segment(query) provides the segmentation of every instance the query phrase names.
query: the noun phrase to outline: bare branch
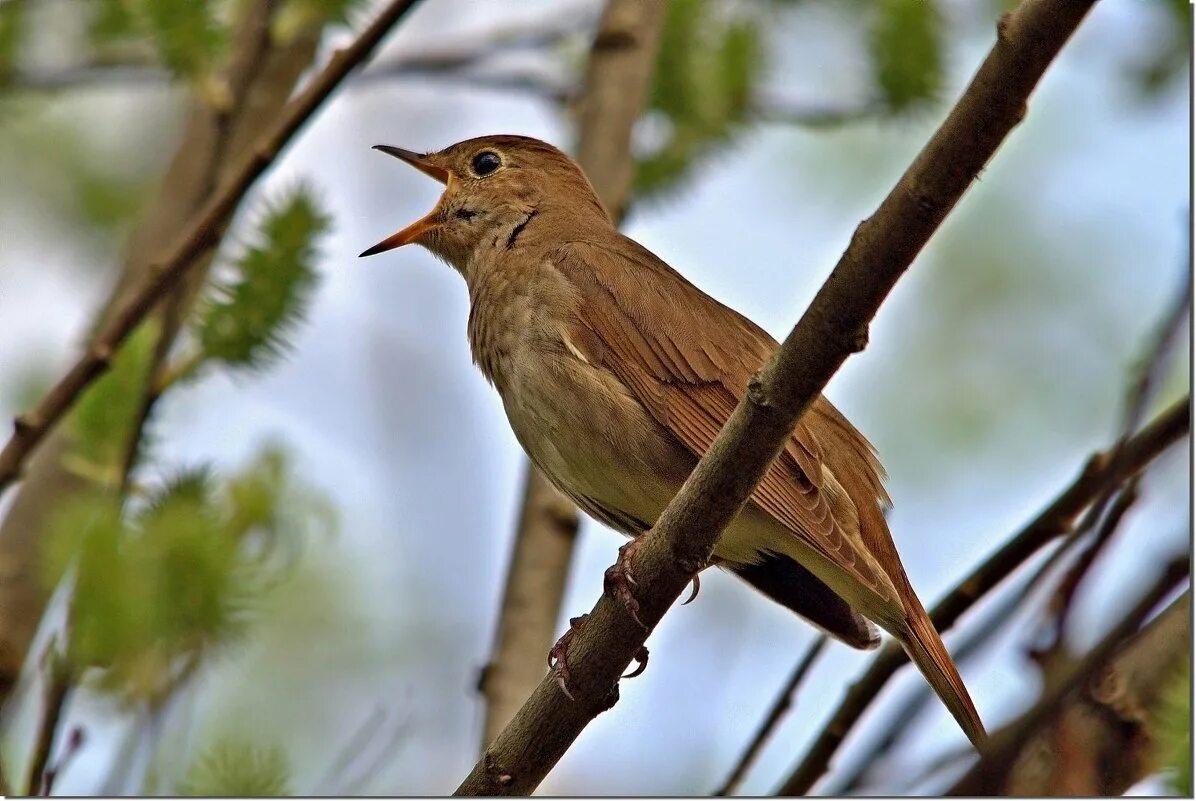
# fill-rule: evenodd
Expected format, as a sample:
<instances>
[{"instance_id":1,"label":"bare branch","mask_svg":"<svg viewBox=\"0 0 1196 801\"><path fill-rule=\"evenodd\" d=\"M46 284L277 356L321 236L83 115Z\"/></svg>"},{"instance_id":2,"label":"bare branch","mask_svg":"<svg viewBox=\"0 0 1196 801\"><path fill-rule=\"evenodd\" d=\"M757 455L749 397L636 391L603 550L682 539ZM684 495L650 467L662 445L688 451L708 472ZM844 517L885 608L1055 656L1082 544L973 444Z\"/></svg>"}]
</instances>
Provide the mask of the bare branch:
<instances>
[{"instance_id":1,"label":"bare branch","mask_svg":"<svg viewBox=\"0 0 1196 801\"><path fill-rule=\"evenodd\" d=\"M1137 474L1169 446L1190 431L1190 398L1185 398L1171 407L1124 444L1120 464L1112 465L1112 450L1095 454L1087 460L1076 479L1033 520L962 580L930 612L931 619L940 632L950 629L961 615L1046 545L1067 533L1080 515L1097 499L1109 481L1122 481ZM831 759L890 679L908 660L901 648L890 643L883 648L860 678L849 688L845 697L803 759L778 790L778 795L805 795L827 771Z\"/></svg>"},{"instance_id":2,"label":"bare branch","mask_svg":"<svg viewBox=\"0 0 1196 801\"><path fill-rule=\"evenodd\" d=\"M643 535L636 556L639 616L648 630L634 622L619 602L602 596L569 647L573 701L568 701L552 678L546 678L486 752L456 792L463 795L518 795L532 792L589 722L616 702L618 679L642 648L648 633L708 559L722 530L736 516L808 406L847 357L864 346L868 324L905 270L1025 113L1027 99L1049 65L1091 7L1091 0L1027 0L1000 21L996 44L950 114L876 212L858 228L848 248L796 327L756 377L720 434L651 531Z\"/></svg>"},{"instance_id":3,"label":"bare branch","mask_svg":"<svg viewBox=\"0 0 1196 801\"><path fill-rule=\"evenodd\" d=\"M57 653L57 642L52 642L47 652L45 678L46 685L43 694L42 713L36 734L27 782L27 795L48 795L52 781L47 768L66 705L71 686L62 656Z\"/></svg>"},{"instance_id":4,"label":"bare branch","mask_svg":"<svg viewBox=\"0 0 1196 801\"><path fill-rule=\"evenodd\" d=\"M799 686L809 672L814 662L829 640L824 633L818 637L798 663L790 677L775 700L767 715L724 783L713 795L720 797L731 796L736 792L747 772L754 763L762 747L772 735L783 717L792 705L794 697Z\"/></svg>"},{"instance_id":5,"label":"bare branch","mask_svg":"<svg viewBox=\"0 0 1196 801\"><path fill-rule=\"evenodd\" d=\"M539 471L528 464L525 495L503 598L494 651L478 685L487 701L482 747L493 741L545 674L545 656L552 644L578 528L578 514L572 503L551 486ZM631 129L641 113L651 85L664 13L664 3L638 0L610 0L598 25L587 66L586 87L581 97L577 159L591 179L600 198L614 220L620 220L630 192L634 160L631 151Z\"/></svg>"},{"instance_id":6,"label":"bare branch","mask_svg":"<svg viewBox=\"0 0 1196 801\"><path fill-rule=\"evenodd\" d=\"M269 129L199 212L170 251L137 286L126 294L118 309L99 330L84 353L33 409L15 419L13 434L0 453L0 492L17 478L25 458L72 405L82 391L109 368L115 350L162 297L183 278L199 256L217 242L218 233L250 187L273 162L289 141L357 65L366 60L393 25L419 0L393 0L351 45L335 53L327 66L289 106L274 126Z\"/></svg>"},{"instance_id":7,"label":"bare branch","mask_svg":"<svg viewBox=\"0 0 1196 801\"><path fill-rule=\"evenodd\" d=\"M1135 633L1153 610L1189 576L1189 561L1186 555L1168 564L1155 584L1113 628L1100 643L1030 710L1017 721L993 736L977 764L950 790L949 794L971 796L1001 794L1016 759L1034 732L1056 716L1069 696L1084 683L1095 678L1127 639Z\"/></svg>"},{"instance_id":8,"label":"bare branch","mask_svg":"<svg viewBox=\"0 0 1196 801\"><path fill-rule=\"evenodd\" d=\"M1101 669L1069 695L1063 712L1023 740L1019 752L1013 759L1003 791L1010 796L1116 796L1125 793L1131 785L1159 769L1155 759L1158 736L1155 711L1162 693L1191 650L1191 593L1184 593L1128 643L1105 669Z\"/></svg>"}]
</instances>

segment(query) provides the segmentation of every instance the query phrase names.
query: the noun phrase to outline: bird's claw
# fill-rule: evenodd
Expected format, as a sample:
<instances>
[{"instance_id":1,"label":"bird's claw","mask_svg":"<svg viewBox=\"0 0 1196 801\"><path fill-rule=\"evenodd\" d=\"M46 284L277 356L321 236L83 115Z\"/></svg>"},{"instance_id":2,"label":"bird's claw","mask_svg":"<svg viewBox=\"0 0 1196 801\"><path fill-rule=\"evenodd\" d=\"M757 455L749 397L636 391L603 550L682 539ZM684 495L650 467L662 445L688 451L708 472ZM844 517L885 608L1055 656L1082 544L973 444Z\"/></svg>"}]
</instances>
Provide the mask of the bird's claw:
<instances>
[{"instance_id":1,"label":"bird's claw","mask_svg":"<svg viewBox=\"0 0 1196 801\"><path fill-rule=\"evenodd\" d=\"M570 619L570 627L557 641L550 650L548 654L548 666L552 671L557 684L567 698L574 701L574 697L568 687L570 678L570 671L567 657L568 649L576 632L581 630L588 615L584 614Z\"/></svg>"},{"instance_id":2,"label":"bird's claw","mask_svg":"<svg viewBox=\"0 0 1196 801\"><path fill-rule=\"evenodd\" d=\"M680 605L687 605L696 599L700 590L700 579L699 574L694 574L691 581L692 587L691 593L687 599Z\"/></svg>"},{"instance_id":3,"label":"bird's claw","mask_svg":"<svg viewBox=\"0 0 1196 801\"><path fill-rule=\"evenodd\" d=\"M635 539L620 547L617 561L604 573L604 592L622 603L630 616L636 623L646 630L649 629L638 616L640 605L632 589L638 585L633 575L633 560L640 541Z\"/></svg>"},{"instance_id":4,"label":"bird's claw","mask_svg":"<svg viewBox=\"0 0 1196 801\"><path fill-rule=\"evenodd\" d=\"M649 657L649 652L646 646L641 646L632 660L637 663L635 668L629 672L620 677L626 679L634 678L642 674L646 669Z\"/></svg>"}]
</instances>

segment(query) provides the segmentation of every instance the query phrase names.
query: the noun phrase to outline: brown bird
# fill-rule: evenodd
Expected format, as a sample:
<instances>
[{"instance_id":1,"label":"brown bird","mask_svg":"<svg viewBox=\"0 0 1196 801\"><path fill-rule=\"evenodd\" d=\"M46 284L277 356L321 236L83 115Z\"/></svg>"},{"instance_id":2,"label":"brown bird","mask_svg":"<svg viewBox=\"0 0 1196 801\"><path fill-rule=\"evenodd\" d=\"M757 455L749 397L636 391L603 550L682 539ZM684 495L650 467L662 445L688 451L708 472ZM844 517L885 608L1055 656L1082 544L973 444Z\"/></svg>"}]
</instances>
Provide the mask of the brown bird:
<instances>
[{"instance_id":1,"label":"brown bird","mask_svg":"<svg viewBox=\"0 0 1196 801\"><path fill-rule=\"evenodd\" d=\"M617 230L579 165L552 145L531 138L503 134L466 140L435 153L420 154L390 146L377 146L447 186L432 212L361 254L371 255L410 243L420 244L463 274L470 296L468 335L474 361L499 392L514 433L536 466L583 510L610 527L634 538L651 527L710 445L777 343L756 324L702 292L659 258ZM873 620L901 643L974 744L985 736L983 725L953 662L906 576L882 513L889 503L875 449L829 401L820 396L806 412L785 448L714 550L715 562L848 645L866 650L880 644Z\"/></svg>"}]
</instances>

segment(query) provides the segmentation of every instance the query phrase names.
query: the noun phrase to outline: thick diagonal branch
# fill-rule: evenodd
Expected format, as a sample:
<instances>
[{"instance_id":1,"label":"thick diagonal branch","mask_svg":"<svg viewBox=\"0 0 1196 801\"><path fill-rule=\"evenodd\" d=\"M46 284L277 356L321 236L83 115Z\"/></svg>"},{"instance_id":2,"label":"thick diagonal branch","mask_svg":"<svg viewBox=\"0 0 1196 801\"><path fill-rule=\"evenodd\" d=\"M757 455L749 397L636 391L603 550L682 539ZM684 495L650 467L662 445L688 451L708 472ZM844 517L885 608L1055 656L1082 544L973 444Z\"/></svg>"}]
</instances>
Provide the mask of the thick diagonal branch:
<instances>
[{"instance_id":1,"label":"thick diagonal branch","mask_svg":"<svg viewBox=\"0 0 1196 801\"><path fill-rule=\"evenodd\" d=\"M482 746L489 744L508 722L545 674L545 657L553 641L578 528L578 514L572 503L547 482L539 471L528 464L524 500L504 592L493 654L478 686L487 701ZM593 182L599 197L616 222L621 218L630 193L634 162L631 150L631 131L645 104L652 80L665 8L663 0L610 0L601 18L592 44L580 106L577 159Z\"/></svg>"},{"instance_id":2,"label":"thick diagonal branch","mask_svg":"<svg viewBox=\"0 0 1196 801\"><path fill-rule=\"evenodd\" d=\"M636 560L640 619L651 629L708 559L723 529L736 516L807 408L842 363L865 345L867 326L895 284L1025 112L1027 100L1045 71L1091 7L1093 0L1027 0L1000 21L997 42L950 114L875 213L858 228L848 248L802 318L758 375L711 447L651 531L644 535ZM617 700L618 679L642 647L648 633L630 618L620 603L603 596L570 646L571 686L575 700L569 701L550 677L543 681L456 791L464 795L519 795L534 790L589 722Z\"/></svg>"}]
</instances>

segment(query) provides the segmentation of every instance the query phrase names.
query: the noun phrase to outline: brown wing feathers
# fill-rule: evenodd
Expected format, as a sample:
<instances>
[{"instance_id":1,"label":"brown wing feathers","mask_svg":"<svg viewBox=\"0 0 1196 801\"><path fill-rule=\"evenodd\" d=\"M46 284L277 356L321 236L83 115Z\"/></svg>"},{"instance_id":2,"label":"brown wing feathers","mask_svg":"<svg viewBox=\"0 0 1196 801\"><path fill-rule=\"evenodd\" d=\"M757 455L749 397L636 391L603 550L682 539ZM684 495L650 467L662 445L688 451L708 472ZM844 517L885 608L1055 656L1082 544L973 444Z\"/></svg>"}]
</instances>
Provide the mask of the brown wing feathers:
<instances>
[{"instance_id":1,"label":"brown wing feathers","mask_svg":"<svg viewBox=\"0 0 1196 801\"><path fill-rule=\"evenodd\" d=\"M557 268L585 292L582 324L589 329L582 338L597 339L612 357L598 361L612 371L660 423L670 429L697 457L705 453L745 392L751 376L777 347L774 340L747 319L700 292L677 273L632 240L620 237L617 250L604 241L570 242L551 254ZM890 501L882 484L884 473L870 445L830 403L819 396L803 418L781 456L774 462L752 496L751 501L873 594L868 613L897 636L974 743L984 736L983 727L954 664L908 582L882 513ZM838 520L829 499L844 494L851 503L838 503ZM869 642L845 631L845 639L858 646ZM717 323L717 338L706 334L710 323Z\"/></svg>"}]
</instances>

